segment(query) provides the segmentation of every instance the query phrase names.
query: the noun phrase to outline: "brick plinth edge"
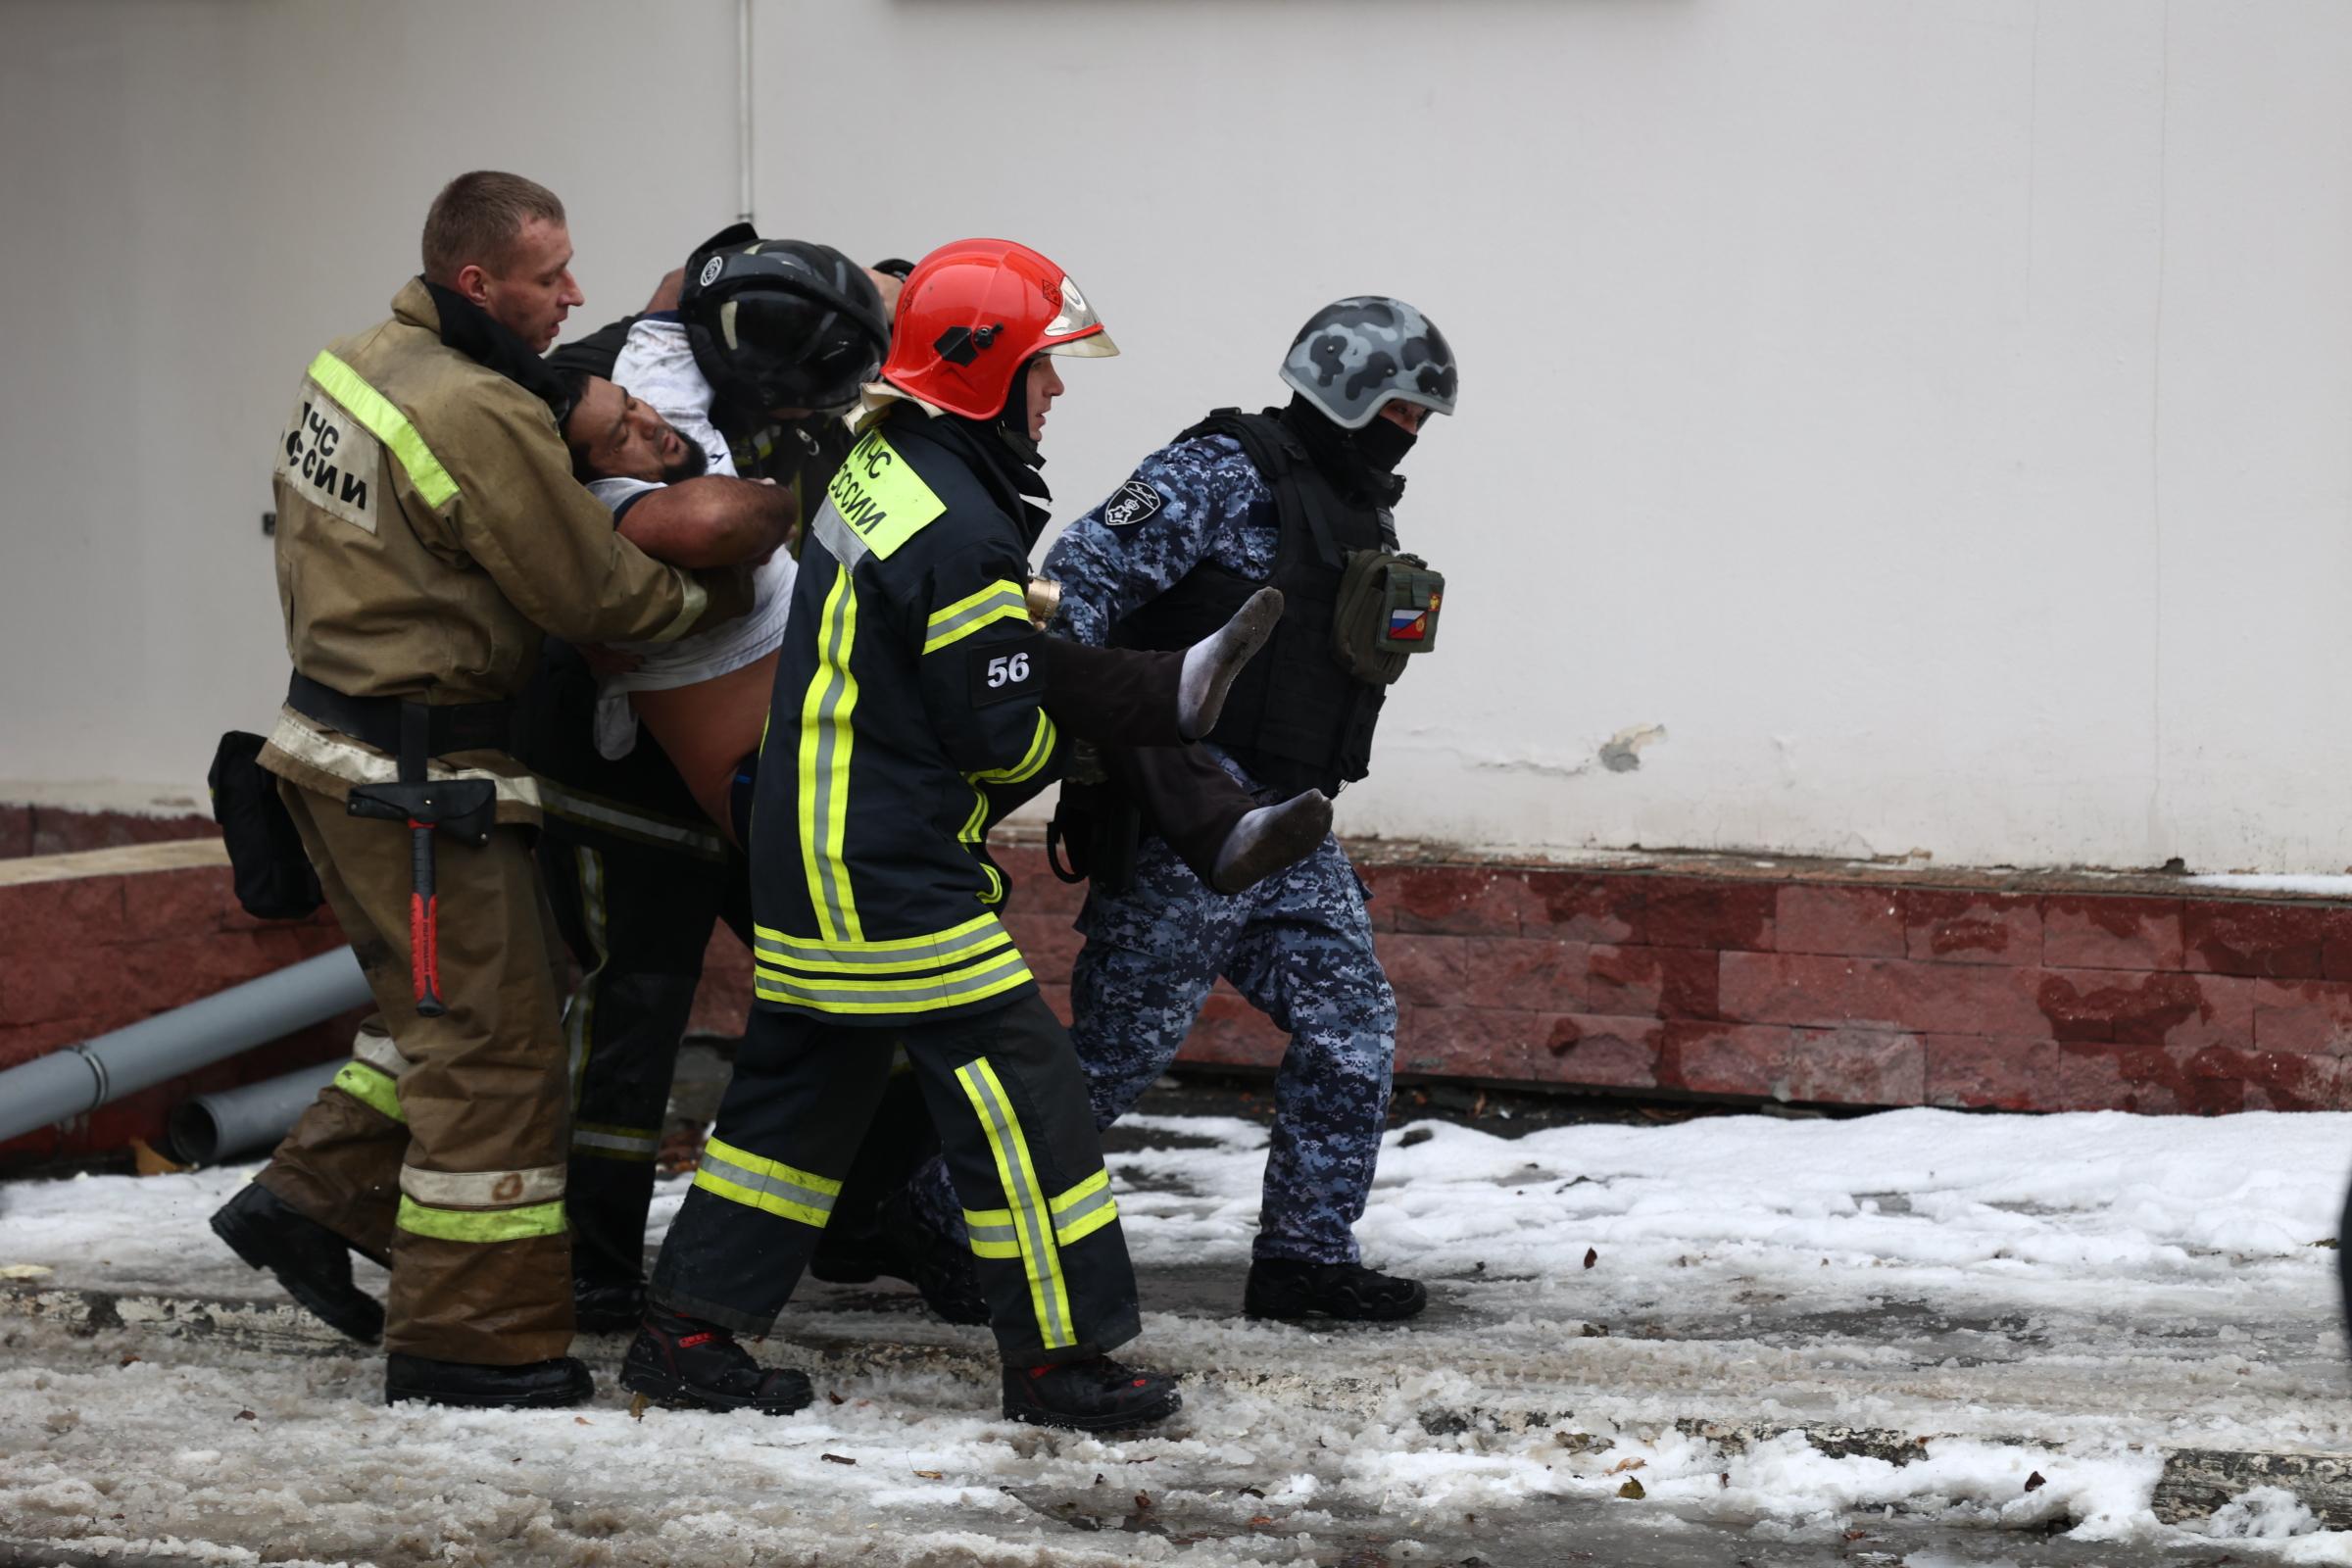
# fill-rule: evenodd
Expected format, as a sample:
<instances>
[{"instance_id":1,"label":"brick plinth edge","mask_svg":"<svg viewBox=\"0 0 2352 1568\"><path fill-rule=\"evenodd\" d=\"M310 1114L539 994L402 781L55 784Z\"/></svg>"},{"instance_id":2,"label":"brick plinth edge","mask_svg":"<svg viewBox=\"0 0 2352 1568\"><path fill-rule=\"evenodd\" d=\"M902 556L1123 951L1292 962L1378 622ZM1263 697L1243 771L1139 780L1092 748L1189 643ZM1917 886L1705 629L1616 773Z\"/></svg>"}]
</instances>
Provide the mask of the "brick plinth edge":
<instances>
[{"instance_id":1,"label":"brick plinth edge","mask_svg":"<svg viewBox=\"0 0 2352 1568\"><path fill-rule=\"evenodd\" d=\"M1354 850L1371 892L1377 945L1399 1003L1399 1075L1840 1105L2208 1113L2243 1109L2352 1108L2352 905L2182 893L2179 878L1941 872L1958 886L1923 886L1920 874L1682 857L1641 868L1443 863L1370 844ZM1054 882L1036 848L1014 844L997 853L1017 891L1007 922L1065 1020L1080 890ZM1280 1060L1284 1037L1222 984L1209 999L1180 1059L1196 1065L1266 1068ZM720 939L699 1016L710 1028L739 1029L749 965L736 943Z\"/></svg>"},{"instance_id":2,"label":"brick plinth edge","mask_svg":"<svg viewBox=\"0 0 2352 1568\"><path fill-rule=\"evenodd\" d=\"M1375 842L1357 846L1384 962L1399 999L1398 1074L1574 1089L1852 1105L2178 1112L2352 1107L2352 904L2214 892L2175 878L1903 870L1695 857L1586 865L1464 863ZM340 939L326 917L290 925L254 922L235 907L225 866L210 865L0 883L0 1068L15 1064L329 949ZM346 1051L350 1017L114 1104L80 1122L0 1146L0 1169L160 1138L166 1112L189 1093L255 1080ZM1006 922L1064 1018L1082 890L1055 882L1035 844L1013 840L997 851L1017 891ZM1279 1061L1284 1039L1222 985L1210 998L1181 1058L1194 1065L1263 1069ZM723 931L713 938L695 1025L717 1033L740 1033L749 998L749 956Z\"/></svg>"}]
</instances>

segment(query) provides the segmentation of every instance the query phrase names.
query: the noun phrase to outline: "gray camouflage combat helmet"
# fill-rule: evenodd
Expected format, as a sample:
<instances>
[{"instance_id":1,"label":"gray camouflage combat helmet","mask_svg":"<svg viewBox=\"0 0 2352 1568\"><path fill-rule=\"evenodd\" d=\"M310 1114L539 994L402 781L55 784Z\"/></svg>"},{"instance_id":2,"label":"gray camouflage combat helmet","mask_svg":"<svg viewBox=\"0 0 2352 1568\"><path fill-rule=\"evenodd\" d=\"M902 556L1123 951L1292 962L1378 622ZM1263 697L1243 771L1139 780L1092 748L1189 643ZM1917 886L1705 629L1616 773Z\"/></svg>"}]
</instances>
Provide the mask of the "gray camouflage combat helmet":
<instances>
[{"instance_id":1,"label":"gray camouflage combat helmet","mask_svg":"<svg viewBox=\"0 0 2352 1568\"><path fill-rule=\"evenodd\" d=\"M1449 416L1455 409L1456 366L1452 351L1441 331L1411 305L1387 296L1356 296L1339 300L1318 311L1298 333L1282 365L1281 378L1336 424L1350 431L1364 426L1392 400L1407 401Z\"/></svg>"}]
</instances>

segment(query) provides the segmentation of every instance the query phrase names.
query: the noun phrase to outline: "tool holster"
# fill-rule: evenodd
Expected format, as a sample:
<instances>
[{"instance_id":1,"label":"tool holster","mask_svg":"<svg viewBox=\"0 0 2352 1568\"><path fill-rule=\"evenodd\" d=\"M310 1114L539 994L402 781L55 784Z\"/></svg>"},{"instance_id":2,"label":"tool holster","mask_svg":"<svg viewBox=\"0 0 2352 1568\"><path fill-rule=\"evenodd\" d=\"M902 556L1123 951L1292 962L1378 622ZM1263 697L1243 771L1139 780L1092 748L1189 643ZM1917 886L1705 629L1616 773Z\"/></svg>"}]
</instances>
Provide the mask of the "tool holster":
<instances>
[{"instance_id":1,"label":"tool holster","mask_svg":"<svg viewBox=\"0 0 2352 1568\"><path fill-rule=\"evenodd\" d=\"M470 750L512 750L514 712L509 702L432 705L390 697L353 697L296 671L289 678L288 708L397 758L396 783L354 785L347 794L346 810L354 816L406 822L412 834L412 967L417 1010L424 1017L441 1016L447 1009L438 992L437 908L432 833L444 830L476 847L486 843L495 821L496 783L486 778L430 780L427 767L431 757Z\"/></svg>"}]
</instances>

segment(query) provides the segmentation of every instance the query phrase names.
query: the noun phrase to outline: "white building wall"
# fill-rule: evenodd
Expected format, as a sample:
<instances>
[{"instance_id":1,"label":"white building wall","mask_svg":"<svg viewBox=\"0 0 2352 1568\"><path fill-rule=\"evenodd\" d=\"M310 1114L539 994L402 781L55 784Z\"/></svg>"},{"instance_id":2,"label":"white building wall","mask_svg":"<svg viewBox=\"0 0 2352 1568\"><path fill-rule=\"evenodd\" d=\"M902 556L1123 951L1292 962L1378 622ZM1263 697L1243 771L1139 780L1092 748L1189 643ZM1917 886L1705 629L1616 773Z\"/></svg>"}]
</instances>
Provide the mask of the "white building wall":
<instances>
[{"instance_id":1,"label":"white building wall","mask_svg":"<svg viewBox=\"0 0 2352 1568\"><path fill-rule=\"evenodd\" d=\"M1129 352L1073 369L1047 469L1066 516L1114 487L1134 460L1213 404L1277 401L1272 369L1299 318L1339 292L1398 292L1440 320L1463 358L1463 415L1424 437L1399 522L1451 581L1442 648L1396 691L1374 777L1342 802L1343 830L1542 851L1633 844L2050 863L2336 870L2352 859L2336 808L2352 560L2352 11L2331 3L1615 0L1615 4L758 0L756 206L763 226L880 256L977 231L1027 239L1071 268ZM220 727L263 718L283 669L263 538L270 441L300 365L321 340L371 319L409 269L424 203L449 172L491 164L545 178L570 203L593 324L625 308L735 206L733 5L188 3L0 9L1 343L0 779L81 797L188 788Z\"/></svg>"}]
</instances>

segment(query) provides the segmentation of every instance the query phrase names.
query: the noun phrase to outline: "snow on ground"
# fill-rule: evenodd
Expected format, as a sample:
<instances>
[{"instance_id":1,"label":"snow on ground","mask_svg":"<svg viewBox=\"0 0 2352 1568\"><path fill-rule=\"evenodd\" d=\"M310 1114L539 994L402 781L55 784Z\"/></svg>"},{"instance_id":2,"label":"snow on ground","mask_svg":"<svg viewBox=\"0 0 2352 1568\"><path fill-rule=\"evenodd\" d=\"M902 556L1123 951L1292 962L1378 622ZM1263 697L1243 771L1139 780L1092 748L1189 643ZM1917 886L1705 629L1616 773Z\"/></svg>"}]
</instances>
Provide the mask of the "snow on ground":
<instances>
[{"instance_id":1,"label":"snow on ground","mask_svg":"<svg viewBox=\"0 0 2352 1568\"><path fill-rule=\"evenodd\" d=\"M1362 1236L1369 1258L1436 1281L1432 1313L1407 1331L1310 1331L1237 1317L1266 1136L1254 1123L1207 1116L1141 1119L1155 1147L1112 1157L1148 1314L1134 1358L1186 1371L1188 1410L1164 1433L1108 1441L1041 1433L996 1421L986 1335L930 1323L902 1293L808 1289L766 1354L810 1365L830 1398L789 1420L628 1412L610 1379L621 1341L589 1341L604 1391L581 1412L458 1413L380 1405L380 1363L318 1338L301 1354L132 1326L85 1335L0 1314L0 1563L16 1542L56 1542L71 1561L1292 1563L1727 1562L2096 1563L2201 1561L2352 1563L2352 1532L2326 1530L2289 1489L2248 1485L2208 1520L2161 1525L2154 1507L2168 1449L2352 1452L2331 1250L2352 1153L2352 1114L1999 1117L1913 1109L1843 1121L1721 1116L1663 1127L1572 1125L1510 1139L1436 1122L1392 1134ZM0 1268L22 1293L55 1287L213 1299L283 1299L216 1245L202 1221L246 1171L0 1186ZM1843 1427L1928 1439L1909 1462L1807 1440ZM684 1192L672 1182L657 1200L656 1236Z\"/></svg>"}]
</instances>

